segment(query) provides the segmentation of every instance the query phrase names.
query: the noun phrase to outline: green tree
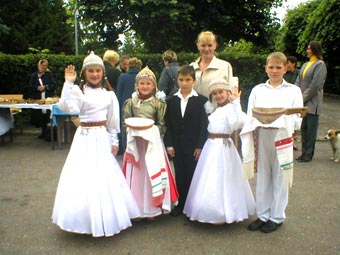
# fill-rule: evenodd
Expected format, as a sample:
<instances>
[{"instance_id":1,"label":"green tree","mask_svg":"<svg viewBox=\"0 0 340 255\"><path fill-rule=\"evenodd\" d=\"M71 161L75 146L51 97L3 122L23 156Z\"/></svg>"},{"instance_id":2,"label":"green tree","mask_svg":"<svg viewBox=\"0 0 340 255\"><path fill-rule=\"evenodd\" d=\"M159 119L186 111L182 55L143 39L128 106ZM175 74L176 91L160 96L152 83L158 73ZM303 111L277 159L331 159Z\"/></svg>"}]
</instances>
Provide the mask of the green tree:
<instances>
[{"instance_id":1,"label":"green tree","mask_svg":"<svg viewBox=\"0 0 340 255\"><path fill-rule=\"evenodd\" d=\"M90 29L99 32L99 41L101 41L103 47L116 48L119 44L118 35L132 29L141 38L149 52L161 52L166 49L171 48L176 51L196 51L195 40L199 32L203 30L211 30L218 35L221 43L243 39L265 47L272 45L272 38L280 26L277 19L271 15L271 8L281 5L282 0L265 0L261 1L253 0L236 0L232 1L220 0L181 0L103 0L99 1L91 0L80 0L78 1L84 20L90 20ZM85 29L89 29L87 25Z\"/></svg>"},{"instance_id":2,"label":"green tree","mask_svg":"<svg viewBox=\"0 0 340 255\"><path fill-rule=\"evenodd\" d=\"M2 5L0 10L1 24L2 29L0 43L0 51L5 53L20 54L29 52L29 48L32 48L40 50L47 49L52 53L69 53L73 52L73 37L70 28L67 24L68 17L63 6L63 0L50 0L46 1L34 0L11 0Z\"/></svg>"},{"instance_id":3,"label":"green tree","mask_svg":"<svg viewBox=\"0 0 340 255\"><path fill-rule=\"evenodd\" d=\"M318 5L308 17L308 22L302 34L299 38L298 49L296 50L300 53L304 52L308 43L313 40L321 41L324 51L325 58L330 65L335 66L339 66L340 64L339 58L340 52L340 20L338 15L340 10L340 2L337 0L323 0L314 2L318 2Z\"/></svg>"},{"instance_id":4,"label":"green tree","mask_svg":"<svg viewBox=\"0 0 340 255\"><path fill-rule=\"evenodd\" d=\"M303 51L298 53L297 48L298 50L299 39L302 35L308 23L308 18L310 14L316 8L318 4L318 0L313 1L302 4L295 8L287 11L286 18L285 16L284 22L277 39L277 49L278 49L284 52L288 55L294 55L300 59L305 55Z\"/></svg>"},{"instance_id":5,"label":"green tree","mask_svg":"<svg viewBox=\"0 0 340 255\"><path fill-rule=\"evenodd\" d=\"M340 2L336 0L314 0L303 4L302 4L287 13L278 41L278 49L290 55L296 55L301 60L306 60L306 48L309 42L315 40L321 41L324 52L324 58L328 67L328 76L325 87L325 90L332 93L339 93L340 89L340 78L339 74L340 66L340 62L338 57L340 53L340 19L337 17L340 9Z\"/></svg>"},{"instance_id":6,"label":"green tree","mask_svg":"<svg viewBox=\"0 0 340 255\"><path fill-rule=\"evenodd\" d=\"M118 50L124 54L127 54L132 56L136 54L136 53L141 54L141 53L145 54L149 53L145 50L144 43L134 31L130 30L125 33L124 32L124 36L123 45Z\"/></svg>"},{"instance_id":7,"label":"green tree","mask_svg":"<svg viewBox=\"0 0 340 255\"><path fill-rule=\"evenodd\" d=\"M322 43L327 61L333 65L339 65L338 59L340 47L339 43L340 41L340 20L338 17L338 13L340 9L340 2L336 0L314 0L300 5L294 9L288 11L277 44L278 48L288 54L296 55L301 59L306 56L305 51L309 42L313 40L320 40Z\"/></svg>"}]
</instances>

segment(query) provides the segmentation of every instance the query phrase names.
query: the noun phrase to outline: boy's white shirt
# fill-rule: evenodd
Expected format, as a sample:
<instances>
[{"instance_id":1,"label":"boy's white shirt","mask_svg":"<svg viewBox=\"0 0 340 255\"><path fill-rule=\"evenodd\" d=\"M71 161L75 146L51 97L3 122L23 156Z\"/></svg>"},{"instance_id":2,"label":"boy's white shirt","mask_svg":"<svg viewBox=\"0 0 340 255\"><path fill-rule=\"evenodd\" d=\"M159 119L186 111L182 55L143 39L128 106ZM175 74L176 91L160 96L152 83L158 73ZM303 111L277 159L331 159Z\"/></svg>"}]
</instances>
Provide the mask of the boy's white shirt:
<instances>
[{"instance_id":1,"label":"boy's white shirt","mask_svg":"<svg viewBox=\"0 0 340 255\"><path fill-rule=\"evenodd\" d=\"M176 93L174 95L179 97L181 100L180 104L181 108L181 113L182 117L184 116L188 101L190 97L194 96L198 96L198 94L193 88L191 91L189 95L185 98L182 96L181 89L178 89L180 90Z\"/></svg>"},{"instance_id":2,"label":"boy's white shirt","mask_svg":"<svg viewBox=\"0 0 340 255\"><path fill-rule=\"evenodd\" d=\"M191 91L189 95L184 99L181 93L181 89L179 89L179 91L174 94L174 96L178 96L179 97L181 101L180 100L181 113L182 117L184 116L188 101L190 97L194 96L198 96L198 94L193 88ZM167 150L171 150L175 148L172 147L167 147Z\"/></svg>"},{"instance_id":3,"label":"boy's white shirt","mask_svg":"<svg viewBox=\"0 0 340 255\"><path fill-rule=\"evenodd\" d=\"M248 180L254 176L254 161L255 157L254 150L254 143L252 131L259 127L278 128L278 133L276 136L276 140L278 140L291 137L295 130L299 129L301 124L301 119L298 114L292 115L283 115L271 124L263 124L254 118L250 118L249 120L243 128L240 134L242 141L243 169L243 177ZM249 97L247 114L252 117L252 111L253 107L281 107L286 108L303 107L303 103L302 94L300 88L283 80L282 84L276 87L270 86L269 81L258 85L254 87ZM293 150L289 148L285 150L281 150L278 154L279 164L284 166L286 162L292 162L293 158ZM285 187L291 186L293 181L293 163L288 168L283 171ZM292 148L293 143L289 144Z\"/></svg>"},{"instance_id":4,"label":"boy's white shirt","mask_svg":"<svg viewBox=\"0 0 340 255\"><path fill-rule=\"evenodd\" d=\"M302 93L299 87L295 85L288 83L284 80L280 86L274 87L270 85L268 80L267 82L255 86L251 92L249 97L247 113L250 116L252 116L252 108L255 107L275 107L292 108L296 108L303 107L303 100ZM299 114L294 114L293 116L295 124L295 130L299 130L301 125L302 120L299 116ZM287 100L288 97L292 100Z\"/></svg>"}]
</instances>

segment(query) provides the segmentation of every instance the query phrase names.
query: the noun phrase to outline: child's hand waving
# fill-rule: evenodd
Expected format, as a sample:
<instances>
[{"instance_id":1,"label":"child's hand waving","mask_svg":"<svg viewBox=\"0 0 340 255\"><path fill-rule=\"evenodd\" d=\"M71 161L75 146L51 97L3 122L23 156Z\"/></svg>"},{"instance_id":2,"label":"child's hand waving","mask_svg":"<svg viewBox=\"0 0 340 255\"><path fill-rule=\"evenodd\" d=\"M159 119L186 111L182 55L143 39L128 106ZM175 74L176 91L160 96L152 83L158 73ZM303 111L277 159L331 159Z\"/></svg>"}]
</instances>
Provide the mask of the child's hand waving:
<instances>
[{"instance_id":1,"label":"child's hand waving","mask_svg":"<svg viewBox=\"0 0 340 255\"><path fill-rule=\"evenodd\" d=\"M241 91L238 91L238 87L234 86L233 86L231 90L232 91L228 91L229 97L229 101L231 101L231 102L239 98L240 98L241 94Z\"/></svg>"},{"instance_id":2,"label":"child's hand waving","mask_svg":"<svg viewBox=\"0 0 340 255\"><path fill-rule=\"evenodd\" d=\"M75 79L76 81L77 74L75 70L75 66L73 65L68 65L66 69L65 67L65 79L73 83L74 83Z\"/></svg>"}]
</instances>

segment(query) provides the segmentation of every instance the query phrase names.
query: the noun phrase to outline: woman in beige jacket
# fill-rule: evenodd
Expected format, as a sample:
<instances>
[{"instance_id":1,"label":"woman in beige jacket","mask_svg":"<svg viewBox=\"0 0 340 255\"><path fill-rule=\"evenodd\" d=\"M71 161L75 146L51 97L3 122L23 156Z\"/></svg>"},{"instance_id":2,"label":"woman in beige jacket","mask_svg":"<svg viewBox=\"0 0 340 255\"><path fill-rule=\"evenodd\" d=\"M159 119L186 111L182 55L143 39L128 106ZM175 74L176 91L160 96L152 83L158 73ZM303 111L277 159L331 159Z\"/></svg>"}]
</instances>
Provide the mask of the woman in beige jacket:
<instances>
[{"instance_id":1,"label":"woman in beige jacket","mask_svg":"<svg viewBox=\"0 0 340 255\"><path fill-rule=\"evenodd\" d=\"M217 45L216 36L210 31L204 31L199 34L197 40L197 47L200 53L200 57L194 62L190 64L195 68L196 77L196 81L194 87L195 91L204 96L209 97L208 85L212 79L222 78L226 80L231 84L233 75L232 68L229 62L219 59L214 55Z\"/></svg>"}]
</instances>

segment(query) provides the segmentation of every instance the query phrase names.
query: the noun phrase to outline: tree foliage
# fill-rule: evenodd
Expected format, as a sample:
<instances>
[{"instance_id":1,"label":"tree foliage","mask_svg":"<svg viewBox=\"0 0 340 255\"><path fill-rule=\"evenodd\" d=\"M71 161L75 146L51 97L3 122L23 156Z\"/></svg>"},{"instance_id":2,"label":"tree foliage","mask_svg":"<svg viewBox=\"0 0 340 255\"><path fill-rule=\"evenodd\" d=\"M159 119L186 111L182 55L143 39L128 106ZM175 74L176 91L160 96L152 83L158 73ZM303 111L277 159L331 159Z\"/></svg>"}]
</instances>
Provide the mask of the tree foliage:
<instances>
[{"instance_id":1,"label":"tree foliage","mask_svg":"<svg viewBox=\"0 0 340 255\"><path fill-rule=\"evenodd\" d=\"M306 46L310 41L315 40L321 41L324 51L325 57L330 64L339 66L340 45L340 21L339 17L340 5L340 1L336 0L322 0L318 2L318 6L316 7L308 18L308 22L302 34L299 38L299 43L297 51L301 53L305 51Z\"/></svg>"},{"instance_id":2,"label":"tree foliage","mask_svg":"<svg viewBox=\"0 0 340 255\"><path fill-rule=\"evenodd\" d=\"M297 55L300 59L305 55L305 51L307 46L310 41L315 40L321 41L327 61L333 65L339 65L338 57L340 53L339 51L340 33L340 20L338 17L338 13L340 9L340 2L336 0L314 0L300 5L296 8L288 11L285 20L285 22L282 28L278 46L280 50L281 50L288 54Z\"/></svg>"},{"instance_id":3,"label":"tree foliage","mask_svg":"<svg viewBox=\"0 0 340 255\"><path fill-rule=\"evenodd\" d=\"M73 38L72 33L66 23L68 18L63 7L63 0L50 0L46 1L34 0L11 0L2 5L0 9L0 39L0 51L6 53L20 54L29 52L29 48L37 49L40 50L47 49L51 52L58 53L69 53L73 52Z\"/></svg>"},{"instance_id":4,"label":"tree foliage","mask_svg":"<svg viewBox=\"0 0 340 255\"><path fill-rule=\"evenodd\" d=\"M317 6L317 1L313 1L301 4L297 7L288 11L284 20L284 24L281 30L277 40L277 48L282 51L289 55L294 55L298 57L298 58L302 58L305 54L301 52L300 55L297 51L298 46L299 42L299 39L302 35L308 23L308 18L310 14Z\"/></svg>"},{"instance_id":5,"label":"tree foliage","mask_svg":"<svg viewBox=\"0 0 340 255\"><path fill-rule=\"evenodd\" d=\"M278 20L271 13L271 8L281 5L282 0L235 0L231 1L221 0L181 0L103 0L99 1L93 0L79 0L78 4L81 11L82 20L89 21L91 25L85 28L95 31L99 34L99 39L104 47L116 48L119 44L118 35L126 32L132 29L140 38L145 44L145 48L150 52L161 52L169 48L178 51L196 51L195 39L200 31L204 30L211 30L218 35L220 42L225 42L236 41L243 39L265 47L272 45L272 39L279 26Z\"/></svg>"}]
</instances>

